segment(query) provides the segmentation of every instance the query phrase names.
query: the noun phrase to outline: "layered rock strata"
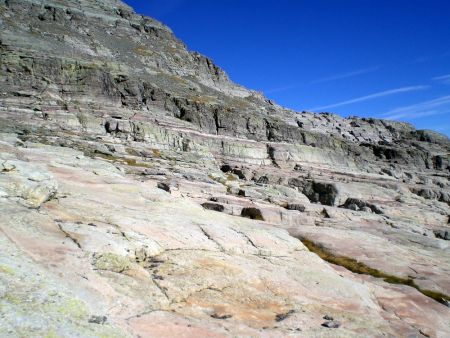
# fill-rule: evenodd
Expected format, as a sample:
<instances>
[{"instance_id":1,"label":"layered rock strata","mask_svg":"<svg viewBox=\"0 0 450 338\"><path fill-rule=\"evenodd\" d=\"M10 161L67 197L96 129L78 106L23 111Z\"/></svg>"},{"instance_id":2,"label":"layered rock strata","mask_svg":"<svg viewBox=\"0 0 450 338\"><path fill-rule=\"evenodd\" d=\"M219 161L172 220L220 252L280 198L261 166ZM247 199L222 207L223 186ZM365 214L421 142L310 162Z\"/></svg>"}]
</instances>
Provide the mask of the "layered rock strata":
<instances>
[{"instance_id":1,"label":"layered rock strata","mask_svg":"<svg viewBox=\"0 0 450 338\"><path fill-rule=\"evenodd\" d=\"M164 24L138 14L120 1L64 0L57 1L5 0L0 1L0 242L0 335L6 337L77 336L194 337L251 336L348 337L359 336L446 337L450 335L450 226L450 141L445 136L400 122L289 111L256 92L235 84L210 59L187 49Z\"/></svg>"}]
</instances>

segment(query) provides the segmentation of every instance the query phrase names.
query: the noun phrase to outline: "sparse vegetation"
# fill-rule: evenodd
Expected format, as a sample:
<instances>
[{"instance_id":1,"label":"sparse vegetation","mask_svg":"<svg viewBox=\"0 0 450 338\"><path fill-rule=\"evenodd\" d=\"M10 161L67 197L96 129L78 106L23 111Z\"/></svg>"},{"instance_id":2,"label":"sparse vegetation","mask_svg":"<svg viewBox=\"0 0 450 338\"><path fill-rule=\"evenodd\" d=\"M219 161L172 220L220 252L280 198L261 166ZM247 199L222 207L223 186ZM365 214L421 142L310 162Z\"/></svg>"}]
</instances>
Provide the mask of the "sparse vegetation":
<instances>
[{"instance_id":1,"label":"sparse vegetation","mask_svg":"<svg viewBox=\"0 0 450 338\"><path fill-rule=\"evenodd\" d=\"M354 273L369 275L373 277L383 279L386 283L395 284L406 285L416 289L423 294L441 303L446 305L450 300L449 296L435 291L423 289L416 284L412 278L405 278L392 275L370 267L363 263L348 257L335 255L328 250L312 241L305 238L299 238L304 245L312 252L316 254L324 260L330 263L344 267Z\"/></svg>"}]
</instances>

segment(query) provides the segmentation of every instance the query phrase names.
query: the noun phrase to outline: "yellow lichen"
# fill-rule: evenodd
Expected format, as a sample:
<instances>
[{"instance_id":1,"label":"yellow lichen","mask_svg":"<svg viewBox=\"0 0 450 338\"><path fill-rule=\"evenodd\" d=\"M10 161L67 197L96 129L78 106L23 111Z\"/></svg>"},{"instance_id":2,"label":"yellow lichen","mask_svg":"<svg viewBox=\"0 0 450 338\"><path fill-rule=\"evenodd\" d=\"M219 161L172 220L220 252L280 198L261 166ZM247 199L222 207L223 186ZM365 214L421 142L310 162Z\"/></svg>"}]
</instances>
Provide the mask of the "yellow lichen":
<instances>
[{"instance_id":1,"label":"yellow lichen","mask_svg":"<svg viewBox=\"0 0 450 338\"><path fill-rule=\"evenodd\" d=\"M2 265L1 267L0 265L0 273L2 273L10 275L15 275L15 273L13 269L7 266Z\"/></svg>"},{"instance_id":2,"label":"yellow lichen","mask_svg":"<svg viewBox=\"0 0 450 338\"><path fill-rule=\"evenodd\" d=\"M86 318L88 315L88 311L87 311L85 303L77 299L71 299L67 300L56 308L58 313L63 315L68 316L71 318L80 319Z\"/></svg>"},{"instance_id":3,"label":"yellow lichen","mask_svg":"<svg viewBox=\"0 0 450 338\"><path fill-rule=\"evenodd\" d=\"M44 337L47 338L57 338L59 337L55 330L53 328L51 329L46 333Z\"/></svg>"},{"instance_id":4,"label":"yellow lichen","mask_svg":"<svg viewBox=\"0 0 450 338\"><path fill-rule=\"evenodd\" d=\"M102 270L115 272L120 273L131 268L131 263L129 259L123 256L121 256L111 253L106 253L102 254L98 254L94 256L94 265L98 270Z\"/></svg>"}]
</instances>

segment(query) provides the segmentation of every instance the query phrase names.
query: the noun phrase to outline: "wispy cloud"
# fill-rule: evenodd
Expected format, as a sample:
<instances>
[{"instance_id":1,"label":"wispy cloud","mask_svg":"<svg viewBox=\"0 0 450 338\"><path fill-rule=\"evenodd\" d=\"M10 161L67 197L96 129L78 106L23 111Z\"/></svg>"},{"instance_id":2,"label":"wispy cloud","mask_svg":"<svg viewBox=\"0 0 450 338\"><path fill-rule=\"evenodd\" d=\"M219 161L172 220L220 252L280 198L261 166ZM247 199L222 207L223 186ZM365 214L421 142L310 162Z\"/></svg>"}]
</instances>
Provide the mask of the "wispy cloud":
<instances>
[{"instance_id":1,"label":"wispy cloud","mask_svg":"<svg viewBox=\"0 0 450 338\"><path fill-rule=\"evenodd\" d=\"M328 77L316 79L308 83L310 85L322 83L329 82L342 79L349 78L364 74L373 72L379 69L381 67L377 66L363 69L356 70L351 72L335 74ZM266 94L281 92L293 89L299 86L299 84L294 84L272 88L262 91Z\"/></svg>"},{"instance_id":2,"label":"wispy cloud","mask_svg":"<svg viewBox=\"0 0 450 338\"><path fill-rule=\"evenodd\" d=\"M450 110L450 95L446 95L430 100L417 103L417 104L399 107L379 115L381 117L387 119L396 119L405 118L414 119L428 116L437 115L447 114Z\"/></svg>"},{"instance_id":3,"label":"wispy cloud","mask_svg":"<svg viewBox=\"0 0 450 338\"><path fill-rule=\"evenodd\" d=\"M416 64L425 63L430 61L440 56L420 56L409 62L409 64Z\"/></svg>"},{"instance_id":4,"label":"wispy cloud","mask_svg":"<svg viewBox=\"0 0 450 338\"><path fill-rule=\"evenodd\" d=\"M374 99L388 96L397 94L421 90L428 88L429 86L419 85L417 86L412 86L397 88L385 91L379 92L364 96L344 101L324 106L316 107L309 110L316 111L338 107L351 104L365 101Z\"/></svg>"},{"instance_id":5,"label":"wispy cloud","mask_svg":"<svg viewBox=\"0 0 450 338\"><path fill-rule=\"evenodd\" d=\"M312 84L317 84L327 82L329 82L342 79L349 78L373 72L379 69L379 66L375 66L377 67L373 67L362 69L357 70L350 72L337 74L327 77L317 79L309 83Z\"/></svg>"},{"instance_id":6,"label":"wispy cloud","mask_svg":"<svg viewBox=\"0 0 450 338\"><path fill-rule=\"evenodd\" d=\"M447 74L443 75L432 78L432 80L441 82L446 84L450 84L450 74Z\"/></svg>"},{"instance_id":7,"label":"wispy cloud","mask_svg":"<svg viewBox=\"0 0 450 338\"><path fill-rule=\"evenodd\" d=\"M437 55L423 55L409 62L409 64L413 64L424 63L429 62L436 59L445 58L449 56L450 56L450 50L449 50L445 52Z\"/></svg>"},{"instance_id":8,"label":"wispy cloud","mask_svg":"<svg viewBox=\"0 0 450 338\"><path fill-rule=\"evenodd\" d=\"M410 113L400 113L391 115L383 116L383 119L391 120L395 120L400 119L406 117L409 119L416 119L424 117L434 116L437 115L445 114L448 112L446 111L442 111L433 110L429 111L426 111Z\"/></svg>"},{"instance_id":9,"label":"wispy cloud","mask_svg":"<svg viewBox=\"0 0 450 338\"><path fill-rule=\"evenodd\" d=\"M289 85L285 86L277 87L265 90L262 91L266 94L274 93L279 92L280 92L292 89L296 87L296 85Z\"/></svg>"},{"instance_id":10,"label":"wispy cloud","mask_svg":"<svg viewBox=\"0 0 450 338\"><path fill-rule=\"evenodd\" d=\"M446 125L442 126L438 126L434 129L439 132L443 132L450 131L450 125Z\"/></svg>"}]
</instances>

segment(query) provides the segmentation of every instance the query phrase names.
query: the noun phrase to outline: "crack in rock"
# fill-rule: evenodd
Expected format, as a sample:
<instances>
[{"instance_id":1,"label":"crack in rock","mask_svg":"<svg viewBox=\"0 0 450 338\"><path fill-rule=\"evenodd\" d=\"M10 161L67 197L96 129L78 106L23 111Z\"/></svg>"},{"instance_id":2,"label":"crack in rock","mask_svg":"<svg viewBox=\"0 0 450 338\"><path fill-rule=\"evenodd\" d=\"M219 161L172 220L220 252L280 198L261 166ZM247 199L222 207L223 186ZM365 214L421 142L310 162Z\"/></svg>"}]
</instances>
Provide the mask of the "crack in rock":
<instances>
[{"instance_id":1,"label":"crack in rock","mask_svg":"<svg viewBox=\"0 0 450 338\"><path fill-rule=\"evenodd\" d=\"M222 245L209 234L205 229L205 228L199 225L197 225L198 227L201 231L208 239L209 240L216 244L219 249L221 252L225 252L225 250Z\"/></svg>"}]
</instances>

